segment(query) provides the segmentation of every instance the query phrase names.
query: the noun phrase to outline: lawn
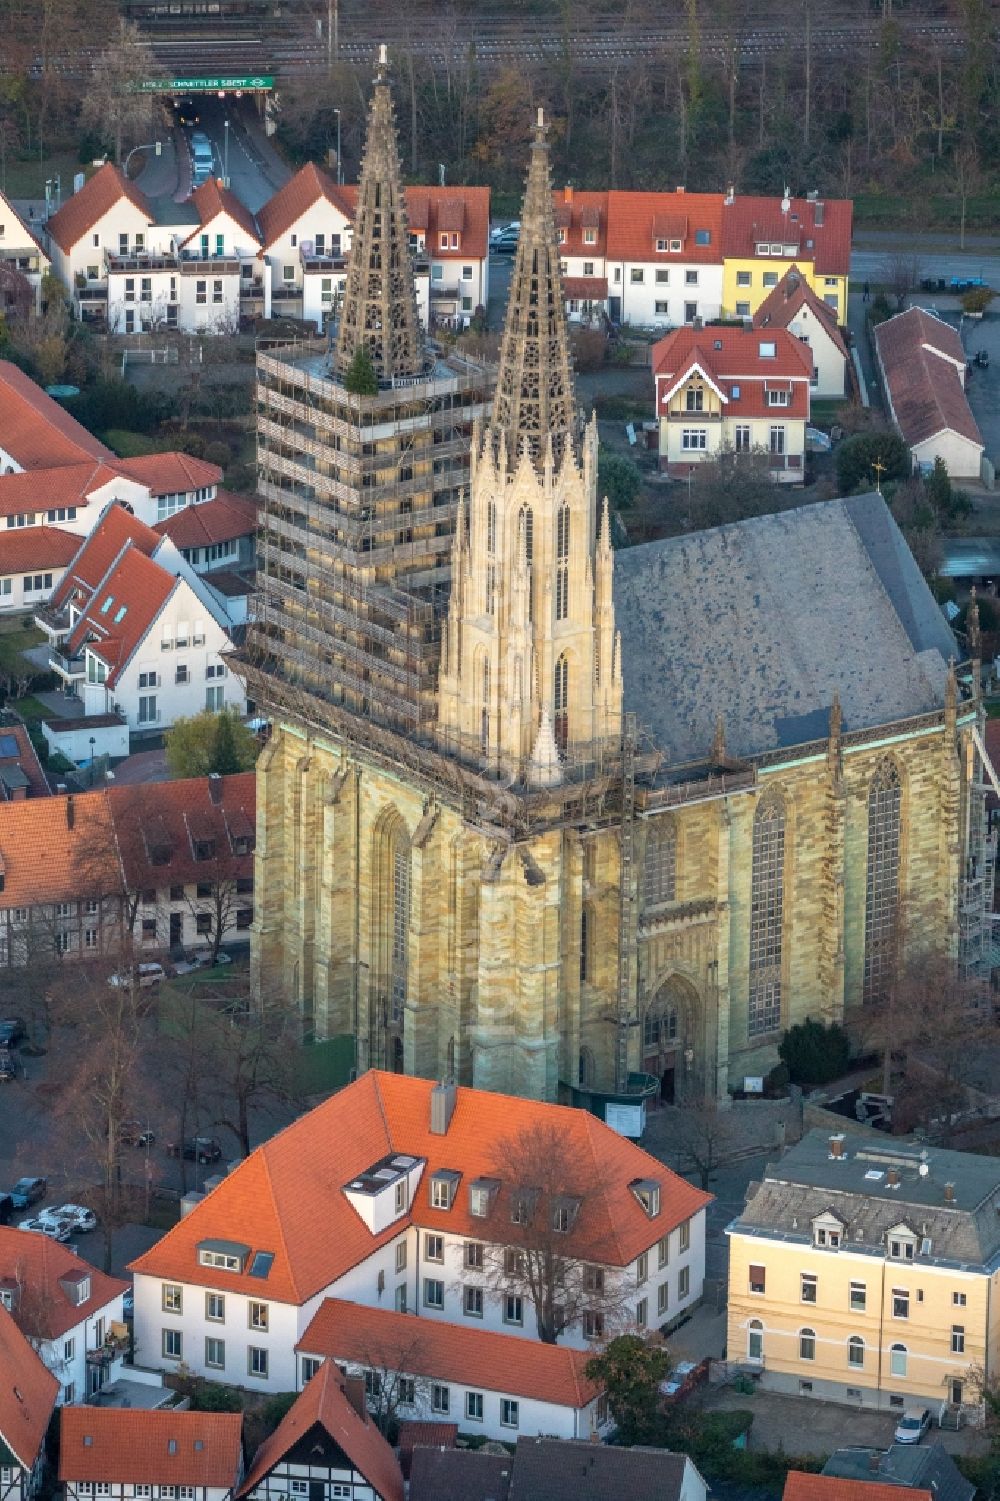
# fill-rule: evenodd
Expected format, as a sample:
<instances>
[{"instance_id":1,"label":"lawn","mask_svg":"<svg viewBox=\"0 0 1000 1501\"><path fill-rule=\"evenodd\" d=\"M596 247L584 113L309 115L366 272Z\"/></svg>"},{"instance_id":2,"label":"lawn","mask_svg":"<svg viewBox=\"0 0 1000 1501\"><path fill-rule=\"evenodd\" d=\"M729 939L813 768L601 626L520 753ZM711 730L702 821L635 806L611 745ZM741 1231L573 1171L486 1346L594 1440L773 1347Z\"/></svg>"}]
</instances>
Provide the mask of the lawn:
<instances>
[{"instance_id":1,"label":"lawn","mask_svg":"<svg viewBox=\"0 0 1000 1501\"><path fill-rule=\"evenodd\" d=\"M46 180L58 175L61 179L61 195L63 203L72 195L74 174L86 170L79 161L77 150L67 149L40 160L36 157L25 159L7 157L4 188L8 197L44 200Z\"/></svg>"},{"instance_id":2,"label":"lawn","mask_svg":"<svg viewBox=\"0 0 1000 1501\"><path fill-rule=\"evenodd\" d=\"M38 670L29 663L25 664L20 660L23 650L42 644L46 639L43 632L32 625L25 629L21 623L22 617L5 623L0 628L0 673L18 673L26 669L34 672Z\"/></svg>"},{"instance_id":3,"label":"lawn","mask_svg":"<svg viewBox=\"0 0 1000 1501\"><path fill-rule=\"evenodd\" d=\"M25 720L28 724L52 717L52 711L45 706L40 700L31 694L23 698L11 701L10 707Z\"/></svg>"}]
</instances>

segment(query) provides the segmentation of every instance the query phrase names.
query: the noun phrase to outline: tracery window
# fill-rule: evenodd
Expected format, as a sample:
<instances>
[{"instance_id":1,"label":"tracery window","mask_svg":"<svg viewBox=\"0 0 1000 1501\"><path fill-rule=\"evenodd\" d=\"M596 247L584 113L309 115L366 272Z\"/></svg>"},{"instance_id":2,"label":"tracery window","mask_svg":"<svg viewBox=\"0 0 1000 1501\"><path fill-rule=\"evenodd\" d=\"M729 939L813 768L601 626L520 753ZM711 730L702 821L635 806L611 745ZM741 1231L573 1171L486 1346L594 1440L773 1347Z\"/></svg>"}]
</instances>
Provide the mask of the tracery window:
<instances>
[{"instance_id":1,"label":"tracery window","mask_svg":"<svg viewBox=\"0 0 1000 1501\"><path fill-rule=\"evenodd\" d=\"M568 615L568 569L570 526L570 513L568 505L563 505L559 511L557 521L556 611L556 620L565 620Z\"/></svg>"},{"instance_id":2,"label":"tracery window","mask_svg":"<svg viewBox=\"0 0 1000 1501\"><path fill-rule=\"evenodd\" d=\"M676 900L676 875L677 847L676 830L672 822L663 819L651 824L647 835L643 873L643 896L646 907Z\"/></svg>"},{"instance_id":3,"label":"tracery window","mask_svg":"<svg viewBox=\"0 0 1000 1501\"><path fill-rule=\"evenodd\" d=\"M751 1038L776 1031L781 1024L781 965L782 959L785 832L785 807L780 797L766 796L759 803L755 813L752 842L748 1032Z\"/></svg>"},{"instance_id":4,"label":"tracery window","mask_svg":"<svg viewBox=\"0 0 1000 1501\"><path fill-rule=\"evenodd\" d=\"M899 884L901 786L898 768L893 758L887 757L882 761L871 782L868 801L868 843L866 877L865 941L862 999L866 1004L877 1004L884 999L896 955Z\"/></svg>"},{"instance_id":5,"label":"tracery window","mask_svg":"<svg viewBox=\"0 0 1000 1501\"><path fill-rule=\"evenodd\" d=\"M557 745L561 752L565 752L568 741L568 660L564 654L557 661L554 672L554 732Z\"/></svg>"}]
</instances>

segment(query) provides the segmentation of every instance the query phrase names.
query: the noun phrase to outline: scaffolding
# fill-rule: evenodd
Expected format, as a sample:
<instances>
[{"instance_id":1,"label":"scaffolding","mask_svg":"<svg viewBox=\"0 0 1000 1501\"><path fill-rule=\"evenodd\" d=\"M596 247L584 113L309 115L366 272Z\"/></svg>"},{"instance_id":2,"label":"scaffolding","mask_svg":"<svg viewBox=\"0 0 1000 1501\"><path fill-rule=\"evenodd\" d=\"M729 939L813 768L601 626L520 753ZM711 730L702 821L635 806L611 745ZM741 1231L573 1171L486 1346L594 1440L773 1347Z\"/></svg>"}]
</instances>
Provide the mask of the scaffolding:
<instances>
[{"instance_id":1,"label":"scaffolding","mask_svg":"<svg viewBox=\"0 0 1000 1501\"><path fill-rule=\"evenodd\" d=\"M972 723L967 753L966 775L967 797L967 833L965 863L959 890L959 967L961 978L973 984L980 982L985 989L989 985L993 962L992 937L996 851L996 835L990 831L986 810L986 796L991 790L1000 798L1000 783L987 751L978 723Z\"/></svg>"}]
</instances>

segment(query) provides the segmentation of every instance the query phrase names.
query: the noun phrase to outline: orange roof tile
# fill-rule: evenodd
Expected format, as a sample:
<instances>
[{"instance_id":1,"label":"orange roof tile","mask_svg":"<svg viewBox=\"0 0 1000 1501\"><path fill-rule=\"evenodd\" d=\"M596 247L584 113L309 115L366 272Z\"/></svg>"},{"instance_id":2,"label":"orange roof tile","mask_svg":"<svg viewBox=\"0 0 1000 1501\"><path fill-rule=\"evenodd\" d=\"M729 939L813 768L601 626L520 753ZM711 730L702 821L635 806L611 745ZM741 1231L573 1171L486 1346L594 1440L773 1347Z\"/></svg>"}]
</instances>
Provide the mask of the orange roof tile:
<instances>
[{"instance_id":1,"label":"orange roof tile","mask_svg":"<svg viewBox=\"0 0 1000 1501\"><path fill-rule=\"evenodd\" d=\"M718 194L628 192L613 191L608 194L607 258L613 261L649 261L657 257L654 241L664 235L662 223L659 231L653 226L668 218L676 230L681 220L685 221L686 234L671 236L683 239L682 257L685 262L719 263L722 259L721 232L722 196ZM698 244L699 231L709 235L708 244ZM669 257L663 257L663 264L669 264Z\"/></svg>"},{"instance_id":2,"label":"orange roof tile","mask_svg":"<svg viewBox=\"0 0 1000 1501\"><path fill-rule=\"evenodd\" d=\"M39 525L4 532L0 548L0 575L12 575L31 569L55 570L65 567L78 551L80 540L79 536L57 527L46 525Z\"/></svg>"},{"instance_id":3,"label":"orange roof tile","mask_svg":"<svg viewBox=\"0 0 1000 1501\"><path fill-rule=\"evenodd\" d=\"M238 1499L248 1495L295 1446L318 1424L326 1431L368 1483L381 1501L403 1501L404 1491L403 1477L395 1454L375 1424L357 1411L346 1393L344 1377L332 1360L326 1360L310 1380L275 1431L258 1449L248 1473L236 1494Z\"/></svg>"},{"instance_id":4,"label":"orange roof tile","mask_svg":"<svg viewBox=\"0 0 1000 1501\"><path fill-rule=\"evenodd\" d=\"M222 469L216 464L176 451L168 451L115 461L116 467L122 474L148 487L153 495L192 491L218 484L222 477Z\"/></svg>"},{"instance_id":5,"label":"orange roof tile","mask_svg":"<svg viewBox=\"0 0 1000 1501\"><path fill-rule=\"evenodd\" d=\"M10 199L4 193L0 191L0 207L3 211L4 219L8 224L12 221L16 223L24 234L27 241L33 244L40 252L47 267L49 263L49 258L40 240L22 217ZM14 237L9 232L4 236L9 246L12 242Z\"/></svg>"},{"instance_id":6,"label":"orange roof tile","mask_svg":"<svg viewBox=\"0 0 1000 1501\"><path fill-rule=\"evenodd\" d=\"M906 443L911 446L928 440L949 429L982 448L984 442L964 390L965 353L956 329L920 307L912 307L875 326L875 340L895 420Z\"/></svg>"},{"instance_id":7,"label":"orange roof tile","mask_svg":"<svg viewBox=\"0 0 1000 1501\"><path fill-rule=\"evenodd\" d=\"M45 469L85 463L88 459L113 464L117 463L114 455L20 369L7 361L0 361L0 447L7 451L23 469Z\"/></svg>"},{"instance_id":8,"label":"orange roof tile","mask_svg":"<svg viewBox=\"0 0 1000 1501\"><path fill-rule=\"evenodd\" d=\"M825 329L845 360L848 352L833 309L816 295L797 266L792 266L759 306L753 318L754 328L777 327L787 328L805 305Z\"/></svg>"},{"instance_id":9,"label":"orange roof tile","mask_svg":"<svg viewBox=\"0 0 1000 1501\"><path fill-rule=\"evenodd\" d=\"M0 803L0 855L4 876L0 908L9 909L80 898L82 886L105 893L121 889L114 854L114 839L107 806L103 793L89 793L70 797L48 797ZM29 1238L19 1233L18 1244ZM0 1240L0 1268L2 1272L2 1244ZM9 1232L0 1229L0 1238Z\"/></svg>"},{"instance_id":10,"label":"orange roof tile","mask_svg":"<svg viewBox=\"0 0 1000 1501\"><path fill-rule=\"evenodd\" d=\"M726 415L733 418L767 416L792 420L808 418L813 357L808 345L783 328L760 330L728 326L684 327L673 330L654 345L651 354L658 410L665 405L670 392L698 366L726 398ZM782 388L790 393L790 402L782 407L768 405L766 393L769 388ZM759 352L762 342L775 345L775 355L764 357Z\"/></svg>"},{"instance_id":11,"label":"orange roof tile","mask_svg":"<svg viewBox=\"0 0 1000 1501\"><path fill-rule=\"evenodd\" d=\"M484 187L412 185L403 189L411 226L424 232L426 249L434 260L483 259L488 253L490 205L490 190ZM352 220L357 196L357 186L350 185L341 189L348 217ZM439 233L454 231L460 232L460 245L456 248L439 246Z\"/></svg>"},{"instance_id":12,"label":"orange roof tile","mask_svg":"<svg viewBox=\"0 0 1000 1501\"><path fill-rule=\"evenodd\" d=\"M0 1438L24 1469L31 1470L40 1451L60 1387L59 1381L47 1368L4 1307L0 1304Z\"/></svg>"},{"instance_id":13,"label":"orange roof tile","mask_svg":"<svg viewBox=\"0 0 1000 1501\"><path fill-rule=\"evenodd\" d=\"M145 195L133 181L127 180L119 167L107 162L84 185L78 192L73 194L47 223L47 231L51 239L67 254L123 197L128 200L152 223L154 219L152 208Z\"/></svg>"},{"instance_id":14,"label":"orange roof tile","mask_svg":"<svg viewBox=\"0 0 1000 1501\"><path fill-rule=\"evenodd\" d=\"M18 1326L27 1336L47 1340L60 1338L70 1329L99 1313L128 1289L130 1283L106 1274L80 1258L69 1249L39 1232L24 1232L12 1226L1 1226L0 1231L0 1279L14 1279L19 1289L12 1312ZM59 1280L69 1277L77 1282L82 1274L90 1277L91 1296L82 1303L71 1302ZM47 799L42 802L12 805L37 811L48 811L55 804L65 822L65 799ZM0 808L0 819L7 810Z\"/></svg>"},{"instance_id":15,"label":"orange roof tile","mask_svg":"<svg viewBox=\"0 0 1000 1501\"><path fill-rule=\"evenodd\" d=\"M582 192L569 188L552 193L557 225L566 232L560 242L560 254L564 256L587 256L604 257L606 250L608 226L608 193ZM584 228L596 229L596 237L593 243L584 243Z\"/></svg>"},{"instance_id":16,"label":"orange roof tile","mask_svg":"<svg viewBox=\"0 0 1000 1501\"><path fill-rule=\"evenodd\" d=\"M132 1263L134 1271L207 1286L218 1286L219 1274L199 1264L197 1244L207 1237L234 1238L275 1254L265 1291L275 1300L299 1305L320 1292L411 1223L482 1239L485 1222L470 1215L467 1193L460 1193L449 1211L432 1208L424 1186L405 1216L374 1237L343 1195L342 1186L391 1151L427 1158L424 1180L439 1167L462 1171L465 1181L494 1172L494 1143L533 1125L554 1123L565 1135L582 1164L599 1172L601 1187L581 1212L566 1242L570 1253L622 1266L712 1200L586 1111L460 1087L454 1114L445 1136L430 1133L430 1080L372 1070L263 1144L150 1250ZM627 1185L642 1176L654 1176L662 1185L660 1214L650 1221ZM244 1274L226 1274L225 1285L235 1291L259 1295L262 1283Z\"/></svg>"},{"instance_id":17,"label":"orange roof tile","mask_svg":"<svg viewBox=\"0 0 1000 1501\"><path fill-rule=\"evenodd\" d=\"M81 609L88 602L90 594L96 589L128 542L150 557L162 539L158 534L117 501L108 505L87 539L78 540L78 550L64 578L51 599L51 609L59 610L72 599Z\"/></svg>"},{"instance_id":18,"label":"orange roof tile","mask_svg":"<svg viewBox=\"0 0 1000 1501\"><path fill-rule=\"evenodd\" d=\"M195 190L191 200L199 216L199 226L181 243L187 245L201 233L204 227L211 223L220 214L226 215L234 222L259 246L261 239L260 231L251 213L232 191L226 188L215 178L210 178Z\"/></svg>"},{"instance_id":19,"label":"orange roof tile","mask_svg":"<svg viewBox=\"0 0 1000 1501\"><path fill-rule=\"evenodd\" d=\"M214 499L184 508L156 526L157 532L168 537L179 549L190 549L237 539L255 531L258 523L258 509L255 501L247 497L220 490Z\"/></svg>"},{"instance_id":20,"label":"orange roof tile","mask_svg":"<svg viewBox=\"0 0 1000 1501\"><path fill-rule=\"evenodd\" d=\"M210 869L216 878L252 877L254 860L252 845L255 832L256 784L253 770L217 778L198 777L157 783L153 797L145 785L109 788L108 797L127 889L192 883L205 878L206 863L195 859L194 840L215 840L215 856ZM239 840L250 840L250 848L239 855ZM150 856L155 848L159 857L155 866Z\"/></svg>"},{"instance_id":21,"label":"orange roof tile","mask_svg":"<svg viewBox=\"0 0 1000 1501\"><path fill-rule=\"evenodd\" d=\"M24 724L20 722L0 724L0 743L12 740L16 748L13 754L8 755L0 754L0 766L19 766L28 779L30 797L49 796L52 792L43 772L36 752Z\"/></svg>"},{"instance_id":22,"label":"orange roof tile","mask_svg":"<svg viewBox=\"0 0 1000 1501\"><path fill-rule=\"evenodd\" d=\"M901 1494L909 1501L935 1501L930 1491L873 1481L862 1481L790 1470L787 1474L782 1501L901 1501Z\"/></svg>"},{"instance_id":23,"label":"orange roof tile","mask_svg":"<svg viewBox=\"0 0 1000 1501\"><path fill-rule=\"evenodd\" d=\"M592 300L604 300L608 294L608 282L606 277L579 277L567 276L562 279L564 299Z\"/></svg>"},{"instance_id":24,"label":"orange roof tile","mask_svg":"<svg viewBox=\"0 0 1000 1501\"><path fill-rule=\"evenodd\" d=\"M314 163L307 163L260 208L257 219L265 250L295 225L301 216L322 197L350 218L353 200L347 196L350 191L338 186L330 175Z\"/></svg>"},{"instance_id":25,"label":"orange roof tile","mask_svg":"<svg viewBox=\"0 0 1000 1501\"><path fill-rule=\"evenodd\" d=\"M104 1409L83 1405L62 1407L60 1414L59 1482L93 1482L165 1484L230 1489L237 1483L241 1462L242 1414L192 1411Z\"/></svg>"},{"instance_id":26,"label":"orange roof tile","mask_svg":"<svg viewBox=\"0 0 1000 1501\"><path fill-rule=\"evenodd\" d=\"M853 205L850 200L830 199L815 202L801 198L790 199L787 211L783 210L780 198L739 195L722 207L722 254L728 259L757 259L757 243L795 244L799 259L812 261L816 272L844 276L849 274L852 231Z\"/></svg>"},{"instance_id":27,"label":"orange roof tile","mask_svg":"<svg viewBox=\"0 0 1000 1501\"><path fill-rule=\"evenodd\" d=\"M43 510L62 506L86 507L90 493L116 478L116 472L103 462L89 462L49 468L28 469L23 472L0 476L0 516ZM0 418L0 444L3 440L2 422Z\"/></svg>"},{"instance_id":28,"label":"orange roof tile","mask_svg":"<svg viewBox=\"0 0 1000 1501\"><path fill-rule=\"evenodd\" d=\"M302 1353L392 1370L429 1379L447 1380L578 1409L584 1407L601 1393L600 1385L588 1379L584 1371L592 1352L466 1325L328 1298L320 1306L295 1348Z\"/></svg>"},{"instance_id":29,"label":"orange roof tile","mask_svg":"<svg viewBox=\"0 0 1000 1501\"><path fill-rule=\"evenodd\" d=\"M109 572L104 577L70 634L67 643L68 654L77 655L85 645L108 665L107 687L113 689L122 669L145 638L167 600L178 585L178 579L145 554L140 547L129 541ZM112 602L105 611L104 606L109 598Z\"/></svg>"}]
</instances>

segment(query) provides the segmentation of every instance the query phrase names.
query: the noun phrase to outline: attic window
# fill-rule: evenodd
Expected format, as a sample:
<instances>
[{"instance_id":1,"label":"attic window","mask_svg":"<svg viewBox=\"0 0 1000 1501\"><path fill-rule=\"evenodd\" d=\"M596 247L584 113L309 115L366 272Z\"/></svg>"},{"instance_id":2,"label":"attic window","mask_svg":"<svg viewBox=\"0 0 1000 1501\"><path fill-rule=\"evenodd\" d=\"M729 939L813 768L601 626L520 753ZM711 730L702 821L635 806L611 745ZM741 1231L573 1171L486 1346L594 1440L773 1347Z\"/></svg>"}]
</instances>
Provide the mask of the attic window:
<instances>
[{"instance_id":1,"label":"attic window","mask_svg":"<svg viewBox=\"0 0 1000 1501\"><path fill-rule=\"evenodd\" d=\"M629 1184L629 1188L649 1218L655 1218L660 1213L660 1185L656 1180L648 1179L636 1179Z\"/></svg>"},{"instance_id":2,"label":"attic window","mask_svg":"<svg viewBox=\"0 0 1000 1501\"><path fill-rule=\"evenodd\" d=\"M266 1279L272 1267L275 1253L268 1251L256 1251L249 1269L249 1276L261 1279Z\"/></svg>"},{"instance_id":3,"label":"attic window","mask_svg":"<svg viewBox=\"0 0 1000 1501\"><path fill-rule=\"evenodd\" d=\"M559 1233L568 1233L572 1228L580 1208L581 1199L571 1196L560 1196L554 1201L552 1213L552 1229Z\"/></svg>"},{"instance_id":4,"label":"attic window","mask_svg":"<svg viewBox=\"0 0 1000 1501\"><path fill-rule=\"evenodd\" d=\"M762 358L776 358L776 343L773 341L761 341L759 344L759 356Z\"/></svg>"},{"instance_id":5,"label":"attic window","mask_svg":"<svg viewBox=\"0 0 1000 1501\"><path fill-rule=\"evenodd\" d=\"M203 1266L238 1272L242 1272L250 1255L250 1247L237 1243L219 1240L207 1240L198 1244L199 1263Z\"/></svg>"},{"instance_id":6,"label":"attic window","mask_svg":"<svg viewBox=\"0 0 1000 1501\"><path fill-rule=\"evenodd\" d=\"M169 1438L167 1446L169 1454L176 1454L178 1447L177 1440L174 1438Z\"/></svg>"},{"instance_id":7,"label":"attic window","mask_svg":"<svg viewBox=\"0 0 1000 1501\"><path fill-rule=\"evenodd\" d=\"M477 1179L470 1184L470 1214L477 1218L486 1218L489 1214L499 1186L498 1181L494 1179Z\"/></svg>"},{"instance_id":8,"label":"attic window","mask_svg":"<svg viewBox=\"0 0 1000 1501\"><path fill-rule=\"evenodd\" d=\"M193 1445L195 1452L201 1452L204 1448L204 1442L201 1438L196 1438Z\"/></svg>"},{"instance_id":9,"label":"attic window","mask_svg":"<svg viewBox=\"0 0 1000 1501\"><path fill-rule=\"evenodd\" d=\"M122 604L116 612L114 618L114 623L120 623L124 618L127 612L127 606Z\"/></svg>"},{"instance_id":10,"label":"attic window","mask_svg":"<svg viewBox=\"0 0 1000 1501\"><path fill-rule=\"evenodd\" d=\"M711 232L706 229L697 229L695 236L695 241L696 245L707 246L711 244Z\"/></svg>"},{"instance_id":11,"label":"attic window","mask_svg":"<svg viewBox=\"0 0 1000 1501\"><path fill-rule=\"evenodd\" d=\"M108 595L100 607L100 614L107 614L111 607L114 601L114 596Z\"/></svg>"},{"instance_id":12,"label":"attic window","mask_svg":"<svg viewBox=\"0 0 1000 1501\"><path fill-rule=\"evenodd\" d=\"M537 1190L530 1188L518 1188L513 1191L511 1203L511 1222L520 1225L529 1225L532 1219L538 1195Z\"/></svg>"},{"instance_id":13,"label":"attic window","mask_svg":"<svg viewBox=\"0 0 1000 1501\"><path fill-rule=\"evenodd\" d=\"M215 857L215 839L197 839L194 843L194 853L196 861L206 861Z\"/></svg>"},{"instance_id":14,"label":"attic window","mask_svg":"<svg viewBox=\"0 0 1000 1501\"><path fill-rule=\"evenodd\" d=\"M432 1175L430 1179L430 1197L431 1207L440 1210L448 1210L452 1207L461 1177L460 1173L450 1170L440 1170Z\"/></svg>"}]
</instances>

